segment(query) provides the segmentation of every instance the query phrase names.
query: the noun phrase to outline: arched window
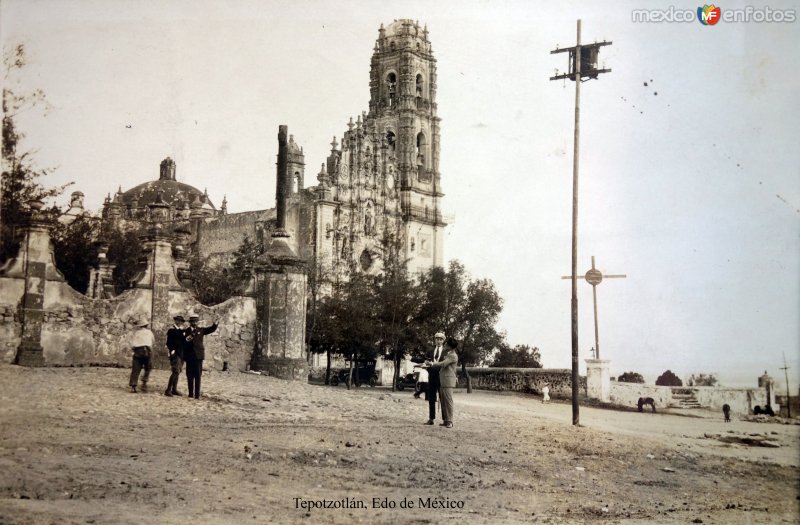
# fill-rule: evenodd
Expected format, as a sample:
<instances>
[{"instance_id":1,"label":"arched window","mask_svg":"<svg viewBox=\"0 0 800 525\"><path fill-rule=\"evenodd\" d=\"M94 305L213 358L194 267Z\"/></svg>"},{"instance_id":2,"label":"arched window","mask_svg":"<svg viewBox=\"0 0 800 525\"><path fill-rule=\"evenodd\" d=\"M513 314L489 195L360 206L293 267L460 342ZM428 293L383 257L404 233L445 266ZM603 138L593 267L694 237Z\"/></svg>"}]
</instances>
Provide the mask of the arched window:
<instances>
[{"instance_id":1,"label":"arched window","mask_svg":"<svg viewBox=\"0 0 800 525\"><path fill-rule=\"evenodd\" d=\"M386 134L386 142L389 148L390 153L395 151L395 135L390 129Z\"/></svg>"},{"instance_id":2,"label":"arched window","mask_svg":"<svg viewBox=\"0 0 800 525\"><path fill-rule=\"evenodd\" d=\"M390 107L394 105L396 94L397 82L397 78L395 72L391 72L387 75L386 80L387 88L389 104Z\"/></svg>"},{"instance_id":3,"label":"arched window","mask_svg":"<svg viewBox=\"0 0 800 525\"><path fill-rule=\"evenodd\" d=\"M294 173L293 182L293 193L298 193L298 191L303 188L301 188L301 175L299 171L298 171Z\"/></svg>"},{"instance_id":4,"label":"arched window","mask_svg":"<svg viewBox=\"0 0 800 525\"><path fill-rule=\"evenodd\" d=\"M423 132L419 132L417 136L417 160L416 165L424 168L426 165L426 148L427 144L426 142L426 138Z\"/></svg>"},{"instance_id":5,"label":"arched window","mask_svg":"<svg viewBox=\"0 0 800 525\"><path fill-rule=\"evenodd\" d=\"M416 77L416 95L417 97L421 97L423 96L423 92L424 82L423 77L421 74L417 74Z\"/></svg>"}]
</instances>

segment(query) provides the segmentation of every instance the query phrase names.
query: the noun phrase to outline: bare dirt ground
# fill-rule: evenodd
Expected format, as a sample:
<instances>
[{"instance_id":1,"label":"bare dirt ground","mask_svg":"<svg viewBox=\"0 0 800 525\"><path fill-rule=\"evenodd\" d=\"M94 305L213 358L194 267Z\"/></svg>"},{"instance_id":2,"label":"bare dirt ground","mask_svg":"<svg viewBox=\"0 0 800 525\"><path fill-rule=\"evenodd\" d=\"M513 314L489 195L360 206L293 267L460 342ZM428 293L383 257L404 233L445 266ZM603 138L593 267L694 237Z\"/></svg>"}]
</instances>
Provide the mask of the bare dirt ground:
<instances>
[{"instance_id":1,"label":"bare dirt ground","mask_svg":"<svg viewBox=\"0 0 800 525\"><path fill-rule=\"evenodd\" d=\"M572 427L570 404L555 402L544 406L535 397L481 392L456 394L456 428L423 426L428 406L407 392L297 384L251 374L211 372L204 374L204 398L197 400L161 396L169 373L154 370L149 394L128 394L126 369L70 368L29 369L0 364L0 523L131 523L438 523L456 520L460 523L798 523L800 519L800 426L735 421L725 425L717 415L695 410L697 417L581 408L581 427ZM766 446L737 445L742 440Z\"/></svg>"}]
</instances>

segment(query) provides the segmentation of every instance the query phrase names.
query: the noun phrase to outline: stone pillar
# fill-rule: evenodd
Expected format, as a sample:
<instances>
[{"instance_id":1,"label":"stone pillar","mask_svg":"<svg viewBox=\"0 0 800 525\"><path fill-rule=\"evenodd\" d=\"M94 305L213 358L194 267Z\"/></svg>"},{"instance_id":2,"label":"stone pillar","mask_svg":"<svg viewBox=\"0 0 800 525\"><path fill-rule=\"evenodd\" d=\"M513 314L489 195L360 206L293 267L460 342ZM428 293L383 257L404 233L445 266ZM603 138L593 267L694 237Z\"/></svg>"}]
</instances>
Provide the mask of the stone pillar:
<instances>
[{"instance_id":1,"label":"stone pillar","mask_svg":"<svg viewBox=\"0 0 800 525\"><path fill-rule=\"evenodd\" d=\"M87 295L94 299L108 299L116 296L113 280L113 271L116 266L109 262L107 256L109 245L105 242L98 242L98 263L97 267L92 269L90 275L90 281Z\"/></svg>"},{"instance_id":2,"label":"stone pillar","mask_svg":"<svg viewBox=\"0 0 800 525\"><path fill-rule=\"evenodd\" d=\"M305 357L305 338L307 278L301 262L295 256L294 260L281 257L289 248L284 238L277 242L273 242L266 256L260 260L256 267L257 292L256 299L257 317L256 322L256 344L251 365L251 369L266 371L270 376L307 382L308 366ZM285 251L279 246L285 242Z\"/></svg>"},{"instance_id":3,"label":"stone pillar","mask_svg":"<svg viewBox=\"0 0 800 525\"><path fill-rule=\"evenodd\" d=\"M286 150L287 140L287 126L280 125L278 134L279 144L276 197L277 201L277 229L273 232L270 245L266 253L258 258L255 265L256 283L256 341L251 366L255 370L262 370L275 377L303 381L307 381L308 367L304 354L305 343L307 279L303 263L290 247L285 229L286 220L287 164Z\"/></svg>"},{"instance_id":4,"label":"stone pillar","mask_svg":"<svg viewBox=\"0 0 800 525\"><path fill-rule=\"evenodd\" d=\"M171 238L163 228L162 222L167 219L169 207L162 199L160 193L155 202L149 205L150 211L151 223L143 240L143 248L148 252L147 261L147 269L136 285L137 288L150 289L152 293L151 297L150 328L153 332L155 337L155 345L153 349L153 367L158 368L168 368L169 362L165 344L167 331L172 322L172 315L169 311L169 292L183 289L176 276Z\"/></svg>"},{"instance_id":5,"label":"stone pillar","mask_svg":"<svg viewBox=\"0 0 800 525\"><path fill-rule=\"evenodd\" d=\"M48 263L52 264L52 254L50 248L49 226L42 210L44 203L38 200L29 202L30 212L29 218L23 228L24 237L18 255L12 265L9 277L19 273L24 279L24 292L20 309L20 316L22 327L21 341L17 349L15 364L26 366L46 366L41 339L42 326L44 321L44 307L45 287L48 271Z\"/></svg>"},{"instance_id":6,"label":"stone pillar","mask_svg":"<svg viewBox=\"0 0 800 525\"><path fill-rule=\"evenodd\" d=\"M766 405L771 406L776 413L779 411L779 406L776 402L775 396L774 379L765 371L763 375L758 378L758 386L765 389L766 399Z\"/></svg>"},{"instance_id":7,"label":"stone pillar","mask_svg":"<svg viewBox=\"0 0 800 525\"><path fill-rule=\"evenodd\" d=\"M593 399L597 399L604 402L610 401L610 360L596 359L586 359L587 371L586 383L587 389L587 396Z\"/></svg>"}]
</instances>

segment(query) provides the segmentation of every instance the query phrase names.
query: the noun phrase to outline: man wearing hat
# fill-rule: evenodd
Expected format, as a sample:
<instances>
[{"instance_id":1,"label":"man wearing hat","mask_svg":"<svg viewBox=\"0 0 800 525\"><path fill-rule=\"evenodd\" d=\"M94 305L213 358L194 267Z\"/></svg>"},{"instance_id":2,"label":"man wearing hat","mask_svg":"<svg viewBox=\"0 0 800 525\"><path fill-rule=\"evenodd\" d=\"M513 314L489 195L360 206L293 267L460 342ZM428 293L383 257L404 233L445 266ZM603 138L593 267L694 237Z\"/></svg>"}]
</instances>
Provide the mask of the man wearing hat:
<instances>
[{"instance_id":1,"label":"man wearing hat","mask_svg":"<svg viewBox=\"0 0 800 525\"><path fill-rule=\"evenodd\" d=\"M204 336L213 332L217 329L218 323L216 320L211 326L203 327L198 326L200 316L192 312L189 317L189 322L190 326L187 330L187 345L185 349L184 356L186 363L186 372L188 384L188 396L199 400L203 361L205 356L204 341Z\"/></svg>"},{"instance_id":2,"label":"man wearing hat","mask_svg":"<svg viewBox=\"0 0 800 525\"><path fill-rule=\"evenodd\" d=\"M144 372L141 389L142 392L147 392L147 384L151 368L151 353L154 343L154 335L152 331L148 329L149 322L146 318L142 318L133 323L135 328L130 337L129 342L133 352L132 368L129 383L131 393L136 393L136 388L140 372L144 367Z\"/></svg>"},{"instance_id":3,"label":"man wearing hat","mask_svg":"<svg viewBox=\"0 0 800 525\"><path fill-rule=\"evenodd\" d=\"M438 332L434 335L435 347L430 359L426 360L425 367L428 371L427 398L429 405L429 418L425 425L433 425L436 418L436 403L440 385L440 376L438 368L429 368L430 363L436 363L440 361L444 355L443 346L445 339L445 334L442 332Z\"/></svg>"},{"instance_id":4,"label":"man wearing hat","mask_svg":"<svg viewBox=\"0 0 800 525\"><path fill-rule=\"evenodd\" d=\"M170 361L171 373L166 390L163 395L170 396L176 395L179 396L183 395L177 389L179 377L183 363L184 350L187 345L187 330L184 329L185 320L183 316L179 314L173 317L174 321L174 325L168 329L166 336L167 337L166 344Z\"/></svg>"}]
</instances>

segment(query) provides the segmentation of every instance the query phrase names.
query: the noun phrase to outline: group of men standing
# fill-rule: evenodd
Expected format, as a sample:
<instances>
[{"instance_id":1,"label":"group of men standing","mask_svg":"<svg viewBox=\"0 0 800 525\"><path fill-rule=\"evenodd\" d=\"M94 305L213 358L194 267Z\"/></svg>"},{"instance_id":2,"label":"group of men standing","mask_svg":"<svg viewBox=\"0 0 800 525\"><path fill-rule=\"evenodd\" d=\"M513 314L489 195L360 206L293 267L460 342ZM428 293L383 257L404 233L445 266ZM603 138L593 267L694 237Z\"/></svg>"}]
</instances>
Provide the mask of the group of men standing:
<instances>
[{"instance_id":1,"label":"group of men standing","mask_svg":"<svg viewBox=\"0 0 800 525\"><path fill-rule=\"evenodd\" d=\"M166 344L170 363L171 373L164 396L182 396L178 389L178 380L185 361L189 397L199 399L203 364L205 356L204 337L217 329L218 325L216 320L211 326L199 327L199 316L191 312L187 328L185 318L180 314L173 316L174 324L167 331ZM139 374L144 369L141 391L146 392L150 371L152 367L152 349L154 345L154 334L148 329L149 321L143 320L137 323L130 342L133 352L132 370L129 383L132 394L136 392Z\"/></svg>"}]
</instances>

